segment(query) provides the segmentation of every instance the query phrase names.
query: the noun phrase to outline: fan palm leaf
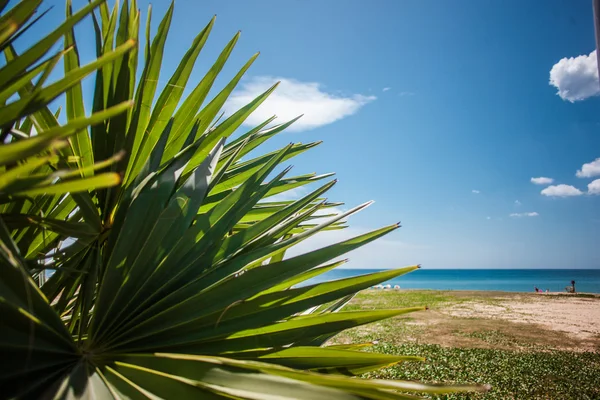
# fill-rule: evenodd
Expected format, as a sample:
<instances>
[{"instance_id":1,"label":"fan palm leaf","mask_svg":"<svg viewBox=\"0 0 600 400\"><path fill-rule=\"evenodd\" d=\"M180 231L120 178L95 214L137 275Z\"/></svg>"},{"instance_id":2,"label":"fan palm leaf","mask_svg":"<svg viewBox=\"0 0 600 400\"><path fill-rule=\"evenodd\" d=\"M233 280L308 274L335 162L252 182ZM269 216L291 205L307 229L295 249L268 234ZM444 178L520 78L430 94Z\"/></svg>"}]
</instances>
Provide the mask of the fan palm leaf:
<instances>
[{"instance_id":1,"label":"fan palm leaf","mask_svg":"<svg viewBox=\"0 0 600 400\"><path fill-rule=\"evenodd\" d=\"M244 157L295 121L270 127L271 119L230 141L249 115L275 90L276 84L230 116L219 118L222 107L257 55L252 56L207 104L208 95L238 40L237 33L185 99L183 93L197 59L214 25L214 17L195 38L165 87L158 91L162 60L173 13L171 4L152 39L148 12L143 63L138 80L140 13L134 0L110 7L104 2L94 2L75 13L67 0L65 24L19 55L11 42L4 49L8 62L0 72L0 90L12 90L0 114L4 134L24 125L29 132L0 147L10 158L0 176L5 202L0 210L0 350L15 362L0 366L0 391L9 398L61 398L154 399L158 398L321 399L412 399L414 394L482 390L479 386L443 386L394 381L363 380L349 377L392 364L420 360L414 357L381 355L350 348L320 347L328 338L345 329L423 309L419 308L348 312L341 309L356 292L414 270L417 266L379 272L330 282L301 286L305 281L342 263L334 260L399 228L398 223L301 255L285 257L286 250L323 230L343 228L346 218L370 205L365 203L339 215L323 216L332 204L322 197L335 183L330 174L290 176L285 162L319 144L291 144L244 161ZM86 15L91 15L96 37L97 60L81 67L73 25ZM5 21L26 21L41 1L23 0L1 16L0 38L20 34ZM56 64L54 58L37 64L61 37L64 77L44 87L47 68ZM278 193L315 183L320 186L296 200L281 202L268 199ZM87 117L81 79L96 70L91 116ZM48 108L48 103L63 93L66 112L63 124ZM71 168L30 185L43 165L46 173L55 165ZM45 268L55 271L48 279L34 280ZM106 176L123 178L100 184L95 180Z\"/></svg>"}]
</instances>

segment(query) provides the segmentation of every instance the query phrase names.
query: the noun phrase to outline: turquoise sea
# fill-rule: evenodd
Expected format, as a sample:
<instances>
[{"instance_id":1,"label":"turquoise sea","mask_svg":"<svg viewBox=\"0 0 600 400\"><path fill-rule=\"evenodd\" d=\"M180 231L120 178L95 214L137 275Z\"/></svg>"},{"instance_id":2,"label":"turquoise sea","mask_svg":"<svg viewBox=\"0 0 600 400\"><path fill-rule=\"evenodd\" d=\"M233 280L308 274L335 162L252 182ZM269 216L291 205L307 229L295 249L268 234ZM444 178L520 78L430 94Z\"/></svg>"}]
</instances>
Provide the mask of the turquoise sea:
<instances>
[{"instance_id":1,"label":"turquoise sea","mask_svg":"<svg viewBox=\"0 0 600 400\"><path fill-rule=\"evenodd\" d=\"M571 280L576 280L576 288L577 292L600 293L600 269L469 269L456 270L444 269L421 269L386 282L385 284L398 285L404 289L470 290L525 292L533 292L535 286L544 291L548 289L554 292L564 292L566 286L570 285ZM309 284L350 277L378 271L371 269L337 269L305 282Z\"/></svg>"}]
</instances>

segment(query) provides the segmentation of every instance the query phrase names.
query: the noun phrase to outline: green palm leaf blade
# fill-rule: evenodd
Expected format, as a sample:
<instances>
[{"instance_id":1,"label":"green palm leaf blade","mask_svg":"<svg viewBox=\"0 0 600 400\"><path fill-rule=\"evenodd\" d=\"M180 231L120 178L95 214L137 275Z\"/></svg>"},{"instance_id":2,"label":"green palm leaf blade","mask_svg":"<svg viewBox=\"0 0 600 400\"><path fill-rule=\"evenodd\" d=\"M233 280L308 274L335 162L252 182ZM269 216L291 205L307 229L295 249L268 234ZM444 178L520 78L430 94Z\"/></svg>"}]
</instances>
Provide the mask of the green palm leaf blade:
<instances>
[{"instance_id":1,"label":"green palm leaf blade","mask_svg":"<svg viewBox=\"0 0 600 400\"><path fill-rule=\"evenodd\" d=\"M215 196L223 192L228 192L237 186L258 169L262 163L262 157L258 160L253 160L243 165L237 165L230 169L223 177L219 183L211 191L211 195ZM317 175L313 174L309 174L287 178L279 183L268 193L267 197L287 191L296 188L313 183L316 181L335 175L333 173ZM320 143L301 145L297 146L287 157L287 159L296 156L313 147Z\"/></svg>"},{"instance_id":2,"label":"green palm leaf blade","mask_svg":"<svg viewBox=\"0 0 600 400\"><path fill-rule=\"evenodd\" d=\"M119 7L119 2L116 1L107 24L103 21L103 27L106 25L106 32L103 41L103 49L102 53L105 54L113 50L114 43L113 39L117 23ZM110 103L109 99L111 96L112 75L114 70L114 64L110 64L102 69L103 78L102 82L103 86L104 103L106 107Z\"/></svg>"},{"instance_id":3,"label":"green palm leaf blade","mask_svg":"<svg viewBox=\"0 0 600 400\"><path fill-rule=\"evenodd\" d=\"M221 165L225 163L230 163L237 160L229 160L234 154L239 152L243 148L248 145L249 142L254 142L256 137L258 133L261 133L266 126L276 119L276 116L272 116L247 132L241 135L226 145L223 152L222 159L220 162L219 168L221 168Z\"/></svg>"},{"instance_id":4,"label":"green palm leaf blade","mask_svg":"<svg viewBox=\"0 0 600 400\"><path fill-rule=\"evenodd\" d=\"M203 138L199 147L191 161L184 171L184 174L188 173L204 159L208 153L208 150L219 140L227 137L233 133L260 104L274 91L278 84L277 83L261 94L248 104L239 110L213 129L209 130ZM202 129L202 119L200 119L200 129Z\"/></svg>"},{"instance_id":5,"label":"green palm leaf blade","mask_svg":"<svg viewBox=\"0 0 600 400\"><path fill-rule=\"evenodd\" d=\"M26 271L25 264L1 217L0 219L0 314L0 350L4 355L14 354L13 363L4 363L0 373L0 386L4 395L10 396L35 383L31 378L39 369L52 368L71 362L76 358L77 350L60 318L51 309L42 293ZM9 370L3 369L11 365Z\"/></svg>"},{"instance_id":6,"label":"green palm leaf blade","mask_svg":"<svg viewBox=\"0 0 600 400\"><path fill-rule=\"evenodd\" d=\"M56 248L56 242L64 238L58 234L45 229L38 232L37 235L33 235L31 239L27 244L26 248L23 252L26 259L36 259L40 258L45 259L47 253ZM60 199L57 205L47 207L51 209L46 218L65 220L68 221L72 220L69 217L77 205L71 196L67 196L61 202ZM26 214L25 210L20 212ZM12 213L16 213L19 211L15 211Z\"/></svg>"},{"instance_id":7,"label":"green palm leaf blade","mask_svg":"<svg viewBox=\"0 0 600 400\"><path fill-rule=\"evenodd\" d=\"M2 145L0 148L0 166L18 161L34 155L38 153L57 140L65 138L73 134L83 127L95 124L120 113L131 107L132 103L128 102L97 113L89 117L79 118L70 122L65 125L52 128L45 131L41 134L31 138Z\"/></svg>"},{"instance_id":8,"label":"green palm leaf blade","mask_svg":"<svg viewBox=\"0 0 600 400\"><path fill-rule=\"evenodd\" d=\"M294 379L258 371L254 368L229 367L216 358L206 358L206 360L187 360L183 362L163 356L143 355L135 357L128 357L123 361L117 361L109 370L108 378L110 382L132 394L132 388L145 392L148 397L155 396L162 398L173 396L182 399L204 398L211 399L224 399L233 398L259 400L275 398L280 399L319 400L332 399L357 400L361 397L351 395L343 391L314 385ZM130 386L123 388L125 382Z\"/></svg>"},{"instance_id":9,"label":"green palm leaf blade","mask_svg":"<svg viewBox=\"0 0 600 400\"><path fill-rule=\"evenodd\" d=\"M91 230L89 225L84 223L78 222L64 221L64 220L40 217L36 215L14 214L3 214L2 218L9 229L16 229L27 226L31 224L37 225L68 237L78 238L83 237L95 236L98 232Z\"/></svg>"},{"instance_id":10,"label":"green palm leaf blade","mask_svg":"<svg viewBox=\"0 0 600 400\"><path fill-rule=\"evenodd\" d=\"M19 183L19 180L27 177L40 167L58 159L54 156L45 156L43 157L29 158L0 175L0 192L14 192ZM45 176L40 176L36 177L34 176L29 178L34 182L31 183L25 182L24 186L28 186L44 180Z\"/></svg>"},{"instance_id":11,"label":"green palm leaf blade","mask_svg":"<svg viewBox=\"0 0 600 400\"><path fill-rule=\"evenodd\" d=\"M106 188L117 185L121 180L119 175L115 173L105 173L83 179L72 180L46 186L39 186L35 188L25 190L15 193L15 196L33 196L43 194L58 194L84 192L91 190L102 188Z\"/></svg>"},{"instance_id":12,"label":"green palm leaf blade","mask_svg":"<svg viewBox=\"0 0 600 400\"><path fill-rule=\"evenodd\" d=\"M78 182L81 193L71 194L81 209L87 222L92 223L99 228L101 223L96 209L87 193L82 193L89 189L105 187L119 182L120 180L116 174L107 174L89 183L86 188ZM41 91L51 89L61 92L62 82L67 82L65 90L91 71L113 61L128 50L132 44L127 43L118 50L105 55L95 62L91 63L68 74L68 78L63 79L50 87ZM35 123L37 130L47 134L62 129L58 124L56 118L45 106L30 117ZM90 124L92 125L100 123L99 116L105 119L113 117L124 111L129 107L128 102L114 106L107 110L103 109L91 116ZM26 100L31 97L30 92L36 90L32 84L27 83L19 92ZM53 136L38 135L31 143L35 144L39 139L38 146L34 152L41 149L47 140ZM10 46L5 52L9 60L20 58ZM56 204L56 202L48 204L45 208L38 210L45 215L52 212L52 204ZM92 165L85 168L80 168L80 173L85 174L96 169L97 165ZM57 194L66 192L71 186L63 184L62 188L53 188ZM86 120L80 118L69 121L73 123L79 123ZM113 114L107 114L108 111L117 111ZM78 129L86 128L84 123ZM65 155L72 155L72 152L65 152ZM25 212L31 212L31 210L24 209ZM72 127L70 123L64 126ZM72 133L65 133L65 137ZM39 237L33 240L38 242ZM21 153L19 157L25 156ZM62 176L68 176L62 173Z\"/></svg>"},{"instance_id":13,"label":"green palm leaf blade","mask_svg":"<svg viewBox=\"0 0 600 400\"><path fill-rule=\"evenodd\" d=\"M152 301L152 298L157 297L156 293L166 293L176 287L178 281L187 281L188 279L185 273L189 270L185 268L180 268L180 273L173 273L177 266L185 266L190 264L185 264L180 256L184 256L189 253L192 249L198 251L199 246L195 246L193 240L186 240L186 235L177 244L149 279L145 281L141 291L135 294L141 300L136 302L135 298L130 301L138 304L131 313L140 311L140 307ZM280 215L276 216L273 221L269 221L261 226L257 224L249 229L232 236L227 237L220 246L219 252L212 259L212 263L227 256L233 250L243 248L243 243L248 243L262 233L273 226L276 220L283 220L297 211L302 205L330 188L333 184L329 184L308 195L303 199L299 200L297 203L282 211ZM198 235L193 228L184 234L197 237Z\"/></svg>"},{"instance_id":14,"label":"green palm leaf blade","mask_svg":"<svg viewBox=\"0 0 600 400\"><path fill-rule=\"evenodd\" d=\"M8 62L0 71L0 88L4 87L29 67L42 58L54 44L58 40L76 24L87 15L103 1L97 0L91 2L76 13L43 39L34 45L16 59ZM29 1L30 6L35 4L39 4L39 1Z\"/></svg>"},{"instance_id":15,"label":"green palm leaf blade","mask_svg":"<svg viewBox=\"0 0 600 400\"><path fill-rule=\"evenodd\" d=\"M79 362L65 374L58 379L56 384L48 389L29 394L29 398L36 398L63 399L67 400L76 399L89 399L93 398L104 399L120 399L119 394L107 383L106 379L100 370L89 366L85 363Z\"/></svg>"},{"instance_id":16,"label":"green palm leaf blade","mask_svg":"<svg viewBox=\"0 0 600 400\"><path fill-rule=\"evenodd\" d=\"M5 46L7 42L12 42L14 39L14 35L35 13L43 0L29 0L27 1L22 1L9 10L0 17L0 45ZM3 2L2 9L6 6L8 2Z\"/></svg>"},{"instance_id":17,"label":"green palm leaf blade","mask_svg":"<svg viewBox=\"0 0 600 400\"><path fill-rule=\"evenodd\" d=\"M109 368L111 373L117 373L120 378L128 381L140 390L147 390L153 394L164 394L174 390L183 399L193 396L199 396L202 391L198 388L215 390L214 394L219 394L225 396L235 394L237 398L250 399L279 398L278 399L408 399L422 398L404 394L420 389L424 392L435 393L440 389L433 385L412 385L412 382L368 380L354 379L340 375L324 374L298 370L263 362L216 357L161 354L152 355L128 356ZM473 387L457 386L452 388L456 392L473 390ZM288 390L273 385L276 381L288 386ZM173 387L175 382L186 384L192 387ZM253 375L257 379L253 382L246 379ZM193 386L197 388L196 392L191 391Z\"/></svg>"},{"instance_id":18,"label":"green palm leaf blade","mask_svg":"<svg viewBox=\"0 0 600 400\"><path fill-rule=\"evenodd\" d=\"M393 392L383 392L391 395L395 395L399 397L379 397L382 393L373 390L381 390L428 393L434 394L449 393L457 393L473 391L485 391L486 387L482 386L464 385L457 385L453 386L422 384L414 382L402 381L394 381L354 379L334 374L318 374L308 371L302 371L286 368L281 366L277 367L272 364L256 364L250 361L245 363L241 360L229 359L224 359L220 358L225 365L243 365L247 368L255 368L258 370L292 378L306 381L329 387L342 389L374 399L382 398L386 399L393 398L403 399L405 395L401 393Z\"/></svg>"},{"instance_id":19,"label":"green palm leaf blade","mask_svg":"<svg viewBox=\"0 0 600 400\"><path fill-rule=\"evenodd\" d=\"M247 162L242 165L234 166L229 170L231 177L243 172L246 179L267 163L279 151L275 151L256 158ZM217 193L211 193L198 212L202 213L206 213L231 193L233 192L233 187ZM305 144L293 144L290 149L286 154L284 160L287 160L300 154L320 144L320 142ZM276 183L269 191L265 197L280 193L289 189L281 189L282 183ZM224 176L220 181L225 185L230 186ZM295 187L312 182L305 181ZM243 182L245 179L235 178L239 182Z\"/></svg>"},{"instance_id":20,"label":"green palm leaf blade","mask_svg":"<svg viewBox=\"0 0 600 400\"><path fill-rule=\"evenodd\" d=\"M201 119L195 117L213 85L215 80L228 59L239 37L239 32L226 46L208 72L194 89L174 115L174 127L169 137L166 150L162 160L165 161L177 153L184 143L187 133L196 122ZM212 114L211 121L218 112L222 105L213 107L217 110ZM247 70L248 67L244 66L243 71ZM203 114L208 114L208 111Z\"/></svg>"},{"instance_id":21,"label":"green palm leaf blade","mask_svg":"<svg viewBox=\"0 0 600 400\"><path fill-rule=\"evenodd\" d=\"M110 77L112 86L111 91L112 95L109 100L108 104L114 104L129 99L134 96L135 91L137 68L137 58L138 46L135 46L132 50L121 59L116 61L112 70L112 77ZM123 4L117 33L115 42L117 46L130 40L134 40L137 44L139 37L139 23L140 13L134 0L131 4L131 12L127 0ZM109 153L119 151L125 147L127 130L131 121L132 111L125 116L125 114L115 121L111 121L111 125L107 128L108 144L107 149Z\"/></svg>"},{"instance_id":22,"label":"green palm leaf blade","mask_svg":"<svg viewBox=\"0 0 600 400\"><path fill-rule=\"evenodd\" d=\"M111 297L112 305L121 305L117 308L108 308L106 316L102 314L103 310L99 307L98 315L102 315L104 319L119 320L118 316L126 309L127 305L138 291L148 281L153 271L147 267L148 263L156 266L165 253L185 231L191 223L206 192L214 169L220 153L223 147L223 143L219 143L201 167L197 168L191 176L174 192L162 211L148 230L148 234L140 245L131 242L130 237L123 237L130 244L122 244L128 247L129 255L124 265L120 266L127 275L122 285L115 291L109 292ZM183 163L173 165L176 174L183 167ZM156 198L151 189L148 193L150 199ZM157 255L156 251L156 243L162 243ZM130 216L134 216L135 211L132 204ZM111 317L110 313L111 309L118 315ZM125 242L117 242L116 252L119 245ZM129 226L125 225L123 229L126 231ZM143 200L141 194L139 200Z\"/></svg>"},{"instance_id":23,"label":"green palm leaf blade","mask_svg":"<svg viewBox=\"0 0 600 400\"><path fill-rule=\"evenodd\" d=\"M130 323L133 327L126 332L130 340L139 336L158 340L162 337L175 339L175 333L179 332L183 335L199 326L210 325L218 319L215 315L239 301L250 298L278 282L287 279L369 242L394 230L396 225L388 228L370 233L303 255L292 258L275 264L271 264L248 270L242 275L245 279L230 279L229 274L222 279L215 278L209 275L198 281L198 285L189 284L173 292L154 306L137 315ZM230 293L229 297L223 298L222 292ZM198 304L203 304L203 308L198 308ZM209 333L199 331L200 335ZM211 286L210 281L216 281Z\"/></svg>"},{"instance_id":24,"label":"green palm leaf blade","mask_svg":"<svg viewBox=\"0 0 600 400\"><path fill-rule=\"evenodd\" d=\"M347 375L358 375L402 362L413 361L425 361L423 357L411 356L387 355L342 349L314 347L312 346L303 346L271 351L231 353L226 356L241 359L268 362L296 369L303 369L326 373L337 373Z\"/></svg>"},{"instance_id":25,"label":"green palm leaf blade","mask_svg":"<svg viewBox=\"0 0 600 400\"><path fill-rule=\"evenodd\" d=\"M94 162L93 152L90 138L87 129L83 129L74 135L71 139L71 144L73 149L73 153L77 158L77 164L83 171L83 177L93 175L93 171L89 168ZM66 112L68 120L85 117L85 113L84 102L81 83L79 81L65 92ZM74 50L67 52L64 56L64 71L66 75L80 68L79 53L75 41L72 27L65 35L64 46L65 50L72 48ZM72 7L71 0L66 0L66 15L67 19L72 17Z\"/></svg>"},{"instance_id":26,"label":"green palm leaf blade","mask_svg":"<svg viewBox=\"0 0 600 400\"><path fill-rule=\"evenodd\" d=\"M354 293L375 284L380 283L414 269L415 268L388 271L380 274L372 274L355 278L283 291L260 296L254 299L219 307L211 307L201 316L185 325L183 324L177 329L170 330L169 342L176 338L192 338L200 326L209 331L209 327L215 327L210 334L219 336L235 335L236 332L276 321L317 305L340 298L350 293ZM196 336L198 341L204 341L209 340L200 336L207 332L203 332ZM339 330L328 331L338 334ZM280 345L294 343L290 341ZM278 346L274 342L271 346ZM311 337L307 333L306 338Z\"/></svg>"},{"instance_id":27,"label":"green palm leaf blade","mask_svg":"<svg viewBox=\"0 0 600 400\"><path fill-rule=\"evenodd\" d=\"M297 275L293 277L278 284L274 285L270 288L260 293L262 295L289 289L298 284L323 274L336 268L348 262L348 259L344 259L344 260L328 263L322 266L314 268L303 273ZM275 256L270 259L270 263L279 262L283 260L284 254L282 254L281 257L275 257Z\"/></svg>"},{"instance_id":28,"label":"green palm leaf blade","mask_svg":"<svg viewBox=\"0 0 600 400\"><path fill-rule=\"evenodd\" d=\"M136 153L136 159L134 162L134 166L145 162L168 122L176 107L182 95L196 60L209 35L215 20L214 17L209 23L198 35L194 40L192 45L182 59L179 65L162 92L157 101L154 107L154 111L146 128L147 133L143 137L139 149Z\"/></svg>"},{"instance_id":29,"label":"green palm leaf blade","mask_svg":"<svg viewBox=\"0 0 600 400\"><path fill-rule=\"evenodd\" d=\"M137 89L135 100L138 105L135 109L129 127L125 148L129 156L126 175L125 173L125 182L129 182L129 177L134 172L137 174L143 163L140 160L138 169L137 155L142 145L147 127L150 120L153 100L158 83L165 44L172 17L174 3L172 2L168 10L160 24L151 46L148 46L150 39L150 14L148 17L148 23L146 31L147 47L146 45L146 59L150 61L145 64Z\"/></svg>"},{"instance_id":30,"label":"green palm leaf blade","mask_svg":"<svg viewBox=\"0 0 600 400\"><path fill-rule=\"evenodd\" d=\"M35 112L44 107L53 100L72 87L78 84L80 80L103 65L111 62L120 57L134 46L134 42L128 42L123 45L93 62L72 71L60 80L44 88L35 89L31 94L4 107L0 112L0 125L10 124Z\"/></svg>"},{"instance_id":31,"label":"green palm leaf blade","mask_svg":"<svg viewBox=\"0 0 600 400\"><path fill-rule=\"evenodd\" d=\"M244 187L230 197L227 202L223 202L211 215L207 214L205 223L197 223L195 226L202 230L207 223L213 226L213 230L218 231L217 237L223 235L229 230L231 223L230 221L231 217L227 218L223 218L226 212L237 214L243 213L244 208L249 208L261 197L260 193L254 195L254 199L250 198L250 204L243 201L239 201L241 196L245 193L252 193L254 187L258 186L262 180L266 178L277 164L285 153L285 148L279 157L274 157L272 163L266 166L263 170L258 173L255 181L248 181ZM213 240L208 237L203 244L212 244ZM198 244L197 249L206 249L206 246L203 247ZM163 266L161 266L163 271L167 269ZM157 279L154 275L152 278Z\"/></svg>"},{"instance_id":32,"label":"green palm leaf blade","mask_svg":"<svg viewBox=\"0 0 600 400\"><path fill-rule=\"evenodd\" d=\"M12 96L18 93L22 93L27 86L30 85L32 80L46 70L51 70L63 55L71 50L66 50L62 52L41 63L16 79L8 86L0 92L0 103L4 103ZM14 52L10 46L6 52L11 59L10 53ZM26 135L30 137L30 134Z\"/></svg>"},{"instance_id":33,"label":"green palm leaf blade","mask_svg":"<svg viewBox=\"0 0 600 400\"><path fill-rule=\"evenodd\" d=\"M242 269L261 257L268 256L272 253L291 246L308 237L330 224L334 223L335 219L324 223L308 232L294 237L285 242L279 243L271 248L260 248L256 251L241 255L215 269L204 272L204 270L197 271L189 268L195 263L189 264L182 261L177 261L183 273L177 274L175 283L168 281L162 289L159 296L154 296L160 300L152 305L153 298L148 298L145 303L151 305L126 323L122 329L128 326L136 326L148 316L155 315L176 305L197 294L203 290L220 282L227 282L227 278L239 273ZM367 206L361 205L336 218L343 218ZM199 246L194 246L195 255L191 258L193 262L198 258L197 254ZM231 202L236 202L234 197Z\"/></svg>"}]
</instances>

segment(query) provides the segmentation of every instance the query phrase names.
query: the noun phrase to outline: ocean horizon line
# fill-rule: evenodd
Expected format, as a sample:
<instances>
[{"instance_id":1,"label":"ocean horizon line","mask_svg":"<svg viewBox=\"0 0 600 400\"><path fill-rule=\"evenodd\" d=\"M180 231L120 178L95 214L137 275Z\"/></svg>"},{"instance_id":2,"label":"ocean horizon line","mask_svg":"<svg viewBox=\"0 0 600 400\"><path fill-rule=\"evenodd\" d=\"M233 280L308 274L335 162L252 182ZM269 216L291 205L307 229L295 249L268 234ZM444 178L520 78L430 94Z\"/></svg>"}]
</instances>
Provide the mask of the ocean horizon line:
<instances>
[{"instance_id":1,"label":"ocean horizon line","mask_svg":"<svg viewBox=\"0 0 600 400\"><path fill-rule=\"evenodd\" d=\"M514 271L521 270L569 270L573 271L594 270L600 270L600 267L580 268L547 268L543 267L521 268L472 268L468 267L458 268L442 268L438 267L432 268L422 266L419 270L478 270L501 271L506 271L510 270ZM371 268L361 267L359 268L355 267L339 267L335 269L340 270L390 270L408 267L412 265L403 265L405 266L386 268Z\"/></svg>"},{"instance_id":2,"label":"ocean horizon line","mask_svg":"<svg viewBox=\"0 0 600 400\"><path fill-rule=\"evenodd\" d=\"M568 268L523 268L519 269L511 268L494 269L470 268L457 269L447 268L423 268L407 274L403 274L386 282L392 286L398 285L402 288L448 290L489 290L519 292L530 292L536 289L546 291L559 292L570 290L573 280L576 284L576 290L582 292L600 293L600 269L592 268L580 268L576 269ZM348 278L390 269L341 268L332 270L309 280L304 284L312 284L339 279Z\"/></svg>"},{"instance_id":3,"label":"ocean horizon line","mask_svg":"<svg viewBox=\"0 0 600 400\"><path fill-rule=\"evenodd\" d=\"M595 271L600 270L600 267L584 268L435 268L421 267L420 269L424 271L542 271L546 270L561 271ZM363 268L365 267L357 268L339 267L335 269L342 270L350 270L348 271L364 270L379 271L396 269L410 267L410 265L405 265L401 267L385 268Z\"/></svg>"}]
</instances>

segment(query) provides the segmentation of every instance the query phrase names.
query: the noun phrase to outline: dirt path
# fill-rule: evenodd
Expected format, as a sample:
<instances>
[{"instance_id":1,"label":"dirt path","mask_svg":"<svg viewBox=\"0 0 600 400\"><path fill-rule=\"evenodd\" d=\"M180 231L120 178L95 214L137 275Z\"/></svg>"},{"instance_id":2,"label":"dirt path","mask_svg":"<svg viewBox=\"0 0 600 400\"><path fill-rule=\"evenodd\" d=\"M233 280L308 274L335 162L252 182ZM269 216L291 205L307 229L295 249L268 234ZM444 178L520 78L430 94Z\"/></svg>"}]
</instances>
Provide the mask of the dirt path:
<instances>
[{"instance_id":1,"label":"dirt path","mask_svg":"<svg viewBox=\"0 0 600 400\"><path fill-rule=\"evenodd\" d=\"M600 301L596 299L561 296L559 299L551 296L542 295L533 297L529 296L523 299L515 298L499 299L494 303L473 301L455 305L447 310L448 314L455 317L472 318L500 319L517 323L536 324L550 330L564 332L578 339L586 340L596 337L600 337Z\"/></svg>"},{"instance_id":2,"label":"dirt path","mask_svg":"<svg viewBox=\"0 0 600 400\"><path fill-rule=\"evenodd\" d=\"M455 347L495 348L502 349L556 349L574 351L600 351L600 297L582 297L563 295L465 291L367 291L360 294L351 304L356 309L376 309L402 307L423 304L430 304L430 309L376 324L358 328L353 334L369 338L375 332L384 340L397 343L409 341Z\"/></svg>"}]
</instances>

